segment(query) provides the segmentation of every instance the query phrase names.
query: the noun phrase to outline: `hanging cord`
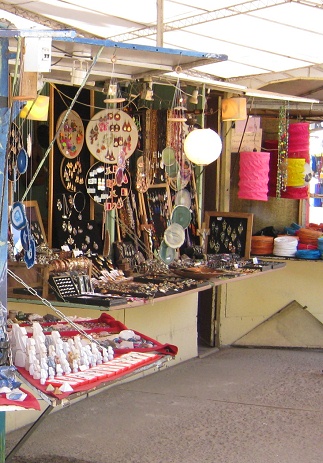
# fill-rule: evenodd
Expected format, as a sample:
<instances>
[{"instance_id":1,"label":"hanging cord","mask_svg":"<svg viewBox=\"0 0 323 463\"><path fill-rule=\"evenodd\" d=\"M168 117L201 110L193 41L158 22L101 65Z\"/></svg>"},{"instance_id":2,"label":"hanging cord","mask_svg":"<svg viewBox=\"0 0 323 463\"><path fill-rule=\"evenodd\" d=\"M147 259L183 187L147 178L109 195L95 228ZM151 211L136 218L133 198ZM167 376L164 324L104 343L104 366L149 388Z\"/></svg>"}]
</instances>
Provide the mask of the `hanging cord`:
<instances>
[{"instance_id":1,"label":"hanging cord","mask_svg":"<svg viewBox=\"0 0 323 463\"><path fill-rule=\"evenodd\" d=\"M151 251L145 244L137 235L123 220L119 218L119 215L111 218L117 223L124 228L128 235L133 239L136 244L137 241L139 247L148 255L152 252Z\"/></svg>"},{"instance_id":2,"label":"hanging cord","mask_svg":"<svg viewBox=\"0 0 323 463\"><path fill-rule=\"evenodd\" d=\"M8 175L8 157L10 145L10 134L7 138L6 151L5 155L6 157L4 166L3 179L1 193L0 217L0 226L2 226L2 222L4 206L5 190L7 183L6 179ZM15 92L15 88L17 84L18 70L18 56L22 61L21 52L21 45L22 39L19 35L18 40L15 67L13 82L13 93ZM8 121L9 129L9 135L11 132L12 124L14 117L13 105L14 107L15 102L13 101L9 109L9 123Z\"/></svg>"},{"instance_id":3,"label":"hanging cord","mask_svg":"<svg viewBox=\"0 0 323 463\"><path fill-rule=\"evenodd\" d=\"M38 298L43 304L51 309L56 314L70 325L78 332L83 336L89 340L89 341L94 343L101 348L102 348L101 344L95 339L85 331L78 325L72 321L62 312L58 309L53 306L52 303L38 294L35 289L26 284L23 280L8 268L6 273L13 278L19 283L27 289L29 293Z\"/></svg>"},{"instance_id":4,"label":"hanging cord","mask_svg":"<svg viewBox=\"0 0 323 463\"><path fill-rule=\"evenodd\" d=\"M103 45L99 50L89 68L81 84L63 118L60 125L57 130L54 136L36 170L22 198L22 203L26 197L40 171L52 148L60 132L61 127L64 125L82 90L89 76L99 57L104 49Z\"/></svg>"}]
</instances>

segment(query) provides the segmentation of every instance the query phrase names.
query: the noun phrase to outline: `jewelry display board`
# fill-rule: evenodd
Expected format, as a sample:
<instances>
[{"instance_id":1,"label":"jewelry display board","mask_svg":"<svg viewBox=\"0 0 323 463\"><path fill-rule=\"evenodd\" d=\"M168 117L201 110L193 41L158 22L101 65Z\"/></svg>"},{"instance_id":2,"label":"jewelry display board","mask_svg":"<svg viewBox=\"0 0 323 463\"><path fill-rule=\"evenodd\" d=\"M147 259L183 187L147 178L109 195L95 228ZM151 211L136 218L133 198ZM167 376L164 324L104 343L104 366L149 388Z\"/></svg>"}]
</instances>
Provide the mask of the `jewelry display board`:
<instances>
[{"instance_id":1,"label":"jewelry display board","mask_svg":"<svg viewBox=\"0 0 323 463\"><path fill-rule=\"evenodd\" d=\"M82 149L84 141L84 128L82 120L78 114L75 111L71 110L66 120L60 130L59 135L57 139L57 144L60 151L63 156L69 159L73 159L77 157L80 153ZM57 121L56 128L58 130L66 114L67 110L66 109L59 117Z\"/></svg>"},{"instance_id":2,"label":"jewelry display board","mask_svg":"<svg viewBox=\"0 0 323 463\"><path fill-rule=\"evenodd\" d=\"M82 164L79 158L73 160L68 158L64 157L61 162L60 172L61 180L62 184L66 190L72 192L76 192L80 185L84 185L84 176Z\"/></svg>"},{"instance_id":3,"label":"jewelry display board","mask_svg":"<svg viewBox=\"0 0 323 463\"><path fill-rule=\"evenodd\" d=\"M103 162L97 162L91 166L87 173L86 180L86 190L89 196L98 204L102 205L108 210L119 209L123 207L123 203L126 197L129 195L131 186L130 175L126 169L122 169L122 177L118 180L117 176L121 168L115 165L114 166L108 165Z\"/></svg>"},{"instance_id":4,"label":"jewelry display board","mask_svg":"<svg viewBox=\"0 0 323 463\"><path fill-rule=\"evenodd\" d=\"M207 240L207 254L224 254L233 253L237 254L241 257L248 258L250 257L251 239L253 220L253 213L239 213L223 212L205 211L205 218L206 226L209 230L209 234Z\"/></svg>"},{"instance_id":5,"label":"jewelry display board","mask_svg":"<svg viewBox=\"0 0 323 463\"><path fill-rule=\"evenodd\" d=\"M96 159L105 163L113 164L117 163L121 153L125 159L128 159L136 149L138 141L138 130L134 121L128 114L121 110L117 109L105 109L95 114L91 119L86 128L86 143L89 150Z\"/></svg>"}]
</instances>

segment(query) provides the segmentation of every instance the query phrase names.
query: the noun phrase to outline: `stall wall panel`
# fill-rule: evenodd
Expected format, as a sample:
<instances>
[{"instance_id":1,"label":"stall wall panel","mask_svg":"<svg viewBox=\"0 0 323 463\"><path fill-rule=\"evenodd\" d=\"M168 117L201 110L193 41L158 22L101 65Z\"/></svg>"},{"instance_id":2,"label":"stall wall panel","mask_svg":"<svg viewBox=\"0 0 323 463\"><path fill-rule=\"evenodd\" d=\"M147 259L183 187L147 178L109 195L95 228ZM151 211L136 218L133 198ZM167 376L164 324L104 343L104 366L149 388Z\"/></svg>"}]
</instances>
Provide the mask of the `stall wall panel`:
<instances>
[{"instance_id":1,"label":"stall wall panel","mask_svg":"<svg viewBox=\"0 0 323 463\"><path fill-rule=\"evenodd\" d=\"M295 347L323 348L323 324L295 300L285 307L241 338L234 343L235 346L272 347Z\"/></svg>"},{"instance_id":2,"label":"stall wall panel","mask_svg":"<svg viewBox=\"0 0 323 463\"><path fill-rule=\"evenodd\" d=\"M225 295L222 294L219 318L219 345L230 345L257 326L262 322L294 300L303 306L320 321L323 322L323 294L322 279L323 261L286 261L286 267L276 272L265 272L258 277L238 282L232 282L222 287L222 292L225 291Z\"/></svg>"},{"instance_id":3,"label":"stall wall panel","mask_svg":"<svg viewBox=\"0 0 323 463\"><path fill-rule=\"evenodd\" d=\"M198 294L197 292L162 301L154 300L142 306L133 308L125 312L125 325L139 332L144 331L145 334L162 343L175 344L178 348L178 353L171 365L190 359L198 355L197 336L197 318Z\"/></svg>"}]
</instances>

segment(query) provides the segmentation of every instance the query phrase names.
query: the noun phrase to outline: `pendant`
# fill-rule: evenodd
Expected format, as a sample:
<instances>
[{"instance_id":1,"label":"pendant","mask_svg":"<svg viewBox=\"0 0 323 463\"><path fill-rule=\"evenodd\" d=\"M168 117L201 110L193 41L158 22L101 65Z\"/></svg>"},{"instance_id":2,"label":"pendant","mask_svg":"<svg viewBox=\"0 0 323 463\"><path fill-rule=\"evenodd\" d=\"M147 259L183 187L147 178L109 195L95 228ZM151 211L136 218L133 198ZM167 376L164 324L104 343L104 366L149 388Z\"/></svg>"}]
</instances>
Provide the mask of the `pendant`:
<instances>
[{"instance_id":1,"label":"pendant","mask_svg":"<svg viewBox=\"0 0 323 463\"><path fill-rule=\"evenodd\" d=\"M67 243L71 245L74 243L74 240L71 235L70 235L67 240Z\"/></svg>"}]
</instances>

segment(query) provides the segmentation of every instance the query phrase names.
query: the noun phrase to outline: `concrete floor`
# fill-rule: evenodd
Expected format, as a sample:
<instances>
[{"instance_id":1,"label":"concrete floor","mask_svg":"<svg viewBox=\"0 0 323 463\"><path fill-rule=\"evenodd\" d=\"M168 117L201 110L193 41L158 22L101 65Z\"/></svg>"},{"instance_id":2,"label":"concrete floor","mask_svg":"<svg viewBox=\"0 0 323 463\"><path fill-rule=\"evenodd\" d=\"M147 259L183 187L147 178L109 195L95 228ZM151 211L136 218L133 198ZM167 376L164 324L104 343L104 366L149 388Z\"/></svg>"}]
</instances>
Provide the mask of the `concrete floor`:
<instances>
[{"instance_id":1,"label":"concrete floor","mask_svg":"<svg viewBox=\"0 0 323 463\"><path fill-rule=\"evenodd\" d=\"M115 387L49 415L11 461L16 463L242 463L323 463L323 355L322 351L296 350L227 348L202 357L194 359L135 381ZM21 435L21 429L8 435L6 445L8 452Z\"/></svg>"}]
</instances>

